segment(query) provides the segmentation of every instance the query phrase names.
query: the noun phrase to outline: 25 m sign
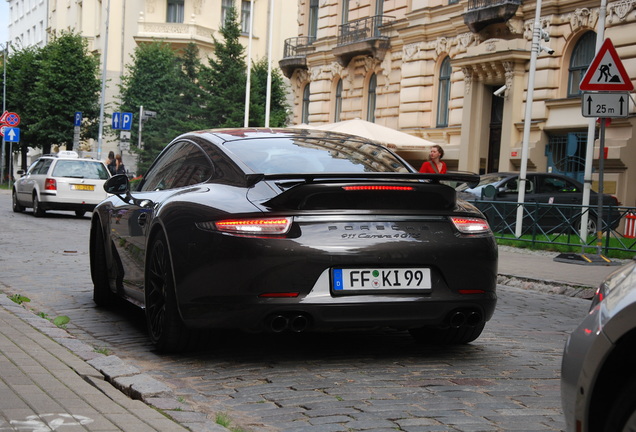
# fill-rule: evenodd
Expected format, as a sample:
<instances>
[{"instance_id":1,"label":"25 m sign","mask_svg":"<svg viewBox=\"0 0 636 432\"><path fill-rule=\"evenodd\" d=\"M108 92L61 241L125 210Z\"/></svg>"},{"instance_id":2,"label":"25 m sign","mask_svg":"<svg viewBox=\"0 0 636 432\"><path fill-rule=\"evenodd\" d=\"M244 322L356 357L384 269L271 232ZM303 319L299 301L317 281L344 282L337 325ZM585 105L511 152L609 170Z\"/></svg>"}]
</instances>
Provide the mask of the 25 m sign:
<instances>
[{"instance_id":1,"label":"25 m sign","mask_svg":"<svg viewBox=\"0 0 636 432\"><path fill-rule=\"evenodd\" d=\"M628 92L614 92L594 93L586 92L582 94L582 114L584 117L605 118L613 118L628 117L629 113L629 102L630 98Z\"/></svg>"}]
</instances>

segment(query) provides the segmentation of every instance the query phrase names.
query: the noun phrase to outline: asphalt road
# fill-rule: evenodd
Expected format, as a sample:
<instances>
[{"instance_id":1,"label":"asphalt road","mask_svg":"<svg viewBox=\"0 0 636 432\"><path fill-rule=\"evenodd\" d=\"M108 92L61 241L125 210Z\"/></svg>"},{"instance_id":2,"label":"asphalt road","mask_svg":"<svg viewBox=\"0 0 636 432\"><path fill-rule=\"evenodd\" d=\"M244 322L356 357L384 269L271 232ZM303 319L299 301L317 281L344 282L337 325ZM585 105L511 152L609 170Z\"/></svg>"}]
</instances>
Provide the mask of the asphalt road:
<instances>
[{"instance_id":1,"label":"asphalt road","mask_svg":"<svg viewBox=\"0 0 636 432\"><path fill-rule=\"evenodd\" d=\"M52 318L59 315L70 316L69 332L100 350L107 350L171 387L180 400L212 418L221 412L244 431L409 431L561 431L564 426L560 404L560 363L565 338L586 313L589 303L585 300L500 286L498 307L482 336L470 345L446 348L421 347L404 332L356 332L337 334L302 335L295 337L233 333L211 335L199 351L185 355L157 355L148 344L142 312L125 304L113 310L96 309L92 301L92 288L88 266L88 242L89 216L79 219L69 212L49 212L45 218L34 218L30 210L20 214L11 212L10 192L0 191L0 289L9 294L18 293L31 298L31 308Z\"/></svg>"}]
</instances>

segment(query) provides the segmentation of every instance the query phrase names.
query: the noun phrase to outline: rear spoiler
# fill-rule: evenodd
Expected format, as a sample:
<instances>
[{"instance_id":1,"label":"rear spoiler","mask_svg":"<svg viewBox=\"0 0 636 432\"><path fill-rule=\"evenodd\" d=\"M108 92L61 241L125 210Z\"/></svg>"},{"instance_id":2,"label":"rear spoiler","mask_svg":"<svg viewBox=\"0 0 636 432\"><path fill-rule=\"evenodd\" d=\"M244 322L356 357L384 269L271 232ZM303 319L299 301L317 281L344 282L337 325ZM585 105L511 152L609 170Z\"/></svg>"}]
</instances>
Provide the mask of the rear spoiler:
<instances>
[{"instance_id":1,"label":"rear spoiler","mask_svg":"<svg viewBox=\"0 0 636 432\"><path fill-rule=\"evenodd\" d=\"M371 172L367 173L308 173L296 174L292 173L278 174L247 174L245 179L249 188L262 181L289 180L301 180L307 183L312 183L325 180L333 180L354 179L361 182L375 182L385 180L400 180L404 181L419 180L425 180L437 184L444 182L451 182L466 183L472 188L478 185L480 178L478 174L467 172L450 172L445 174L423 173L407 173L385 172Z\"/></svg>"}]
</instances>

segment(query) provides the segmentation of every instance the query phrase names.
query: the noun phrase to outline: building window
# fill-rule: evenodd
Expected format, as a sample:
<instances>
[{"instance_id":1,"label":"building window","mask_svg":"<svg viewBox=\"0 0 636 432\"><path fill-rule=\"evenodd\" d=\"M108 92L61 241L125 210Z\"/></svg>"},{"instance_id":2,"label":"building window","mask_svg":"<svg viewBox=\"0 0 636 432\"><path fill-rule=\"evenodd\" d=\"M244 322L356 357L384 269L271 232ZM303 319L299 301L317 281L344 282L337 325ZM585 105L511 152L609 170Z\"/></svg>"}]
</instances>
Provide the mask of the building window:
<instances>
[{"instance_id":1,"label":"building window","mask_svg":"<svg viewBox=\"0 0 636 432\"><path fill-rule=\"evenodd\" d=\"M310 0L309 13L308 32L308 36L316 38L317 34L318 23L319 11L319 0Z\"/></svg>"},{"instance_id":2,"label":"building window","mask_svg":"<svg viewBox=\"0 0 636 432\"><path fill-rule=\"evenodd\" d=\"M301 123L308 124L309 122L309 113L310 91L310 84L307 84L304 89L303 93L302 110L301 119Z\"/></svg>"},{"instance_id":3,"label":"building window","mask_svg":"<svg viewBox=\"0 0 636 432\"><path fill-rule=\"evenodd\" d=\"M367 112L367 120L370 122L375 122L376 97L377 79L376 74L373 74L369 81L368 89Z\"/></svg>"},{"instance_id":4,"label":"building window","mask_svg":"<svg viewBox=\"0 0 636 432\"><path fill-rule=\"evenodd\" d=\"M166 22L171 23L184 23L184 0L168 0L167 5L167 15Z\"/></svg>"},{"instance_id":5,"label":"building window","mask_svg":"<svg viewBox=\"0 0 636 432\"><path fill-rule=\"evenodd\" d=\"M348 17L349 13L349 0L343 0L342 3L342 8L341 13L342 15L341 24L345 24L349 21Z\"/></svg>"},{"instance_id":6,"label":"building window","mask_svg":"<svg viewBox=\"0 0 636 432\"><path fill-rule=\"evenodd\" d=\"M343 88L342 79L339 79L336 88L335 97L334 122L337 122L341 120L342 102L342 90Z\"/></svg>"},{"instance_id":7,"label":"building window","mask_svg":"<svg viewBox=\"0 0 636 432\"><path fill-rule=\"evenodd\" d=\"M438 93L437 116L437 127L447 127L448 125L450 96L451 76L452 70L449 57L446 57L443 61L440 69Z\"/></svg>"},{"instance_id":8,"label":"building window","mask_svg":"<svg viewBox=\"0 0 636 432\"><path fill-rule=\"evenodd\" d=\"M241 6L241 28L242 32L246 34L249 33L250 18L251 2L252 1L245 1L243 0Z\"/></svg>"},{"instance_id":9,"label":"building window","mask_svg":"<svg viewBox=\"0 0 636 432\"><path fill-rule=\"evenodd\" d=\"M226 19L231 8L234 7L234 0L222 0L221 21L221 26L222 28L225 24Z\"/></svg>"},{"instance_id":10,"label":"building window","mask_svg":"<svg viewBox=\"0 0 636 432\"><path fill-rule=\"evenodd\" d=\"M580 87L580 83L595 55L596 36L595 32L590 31L583 35L576 44L571 56L569 70L568 97L577 97L581 95Z\"/></svg>"}]
</instances>

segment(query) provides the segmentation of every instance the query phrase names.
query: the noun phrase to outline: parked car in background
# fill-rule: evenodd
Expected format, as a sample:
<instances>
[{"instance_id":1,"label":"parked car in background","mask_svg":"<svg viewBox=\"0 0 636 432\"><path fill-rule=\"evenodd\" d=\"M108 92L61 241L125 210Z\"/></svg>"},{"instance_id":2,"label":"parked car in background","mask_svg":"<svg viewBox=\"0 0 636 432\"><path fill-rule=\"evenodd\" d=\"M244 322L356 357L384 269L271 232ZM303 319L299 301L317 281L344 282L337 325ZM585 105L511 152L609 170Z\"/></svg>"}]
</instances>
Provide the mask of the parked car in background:
<instances>
[{"instance_id":1,"label":"parked car in background","mask_svg":"<svg viewBox=\"0 0 636 432\"><path fill-rule=\"evenodd\" d=\"M524 227L535 224L547 233L556 233L572 230L578 231L582 212L583 192L583 184L570 177L552 173L537 173L533 172L526 175L524 203L525 201ZM486 216L494 232L506 231L516 223L517 204L519 193L519 174L510 172L485 174L481 176L479 184L474 187L464 184L457 188L459 197L474 203ZM602 217L605 225L615 229L620 222L620 213L617 208L620 204L615 196L603 194L603 208ZM596 208L599 194L591 190L589 203L591 208L588 218L588 232L596 232L598 216Z\"/></svg>"},{"instance_id":2,"label":"parked car in background","mask_svg":"<svg viewBox=\"0 0 636 432\"><path fill-rule=\"evenodd\" d=\"M568 338L564 351L561 372L561 387L562 403L568 432L602 431L607 432L624 432L636 430L636 347L636 259L610 275L600 286L592 302L589 313Z\"/></svg>"},{"instance_id":3,"label":"parked car in background","mask_svg":"<svg viewBox=\"0 0 636 432\"><path fill-rule=\"evenodd\" d=\"M270 332L382 328L406 329L419 341L434 344L466 344L478 338L496 305L497 245L484 217L473 205L456 199L455 189L440 183L440 179L477 182L477 174L438 175L420 174L397 155L370 140L340 133L297 129L232 129L188 132L167 145L133 191L126 176L113 176L104 187L112 196L97 206L91 222L90 257L95 303L109 306L118 295L144 308L151 342L161 351L178 351L190 348L198 338L197 329L239 329Z\"/></svg>"},{"instance_id":4,"label":"parked car in background","mask_svg":"<svg viewBox=\"0 0 636 432\"><path fill-rule=\"evenodd\" d=\"M95 159L80 158L77 152L69 151L62 151L54 155L45 155L37 159L29 168L25 174L21 169L18 173L21 177L15 182L12 192L13 212L22 212L26 208L32 208L34 216L39 217L44 216L47 210L73 210L78 217L82 217L85 213L93 210L97 204L106 198L107 194L104 190L103 185L110 176L108 169L104 163Z\"/></svg>"}]
</instances>

